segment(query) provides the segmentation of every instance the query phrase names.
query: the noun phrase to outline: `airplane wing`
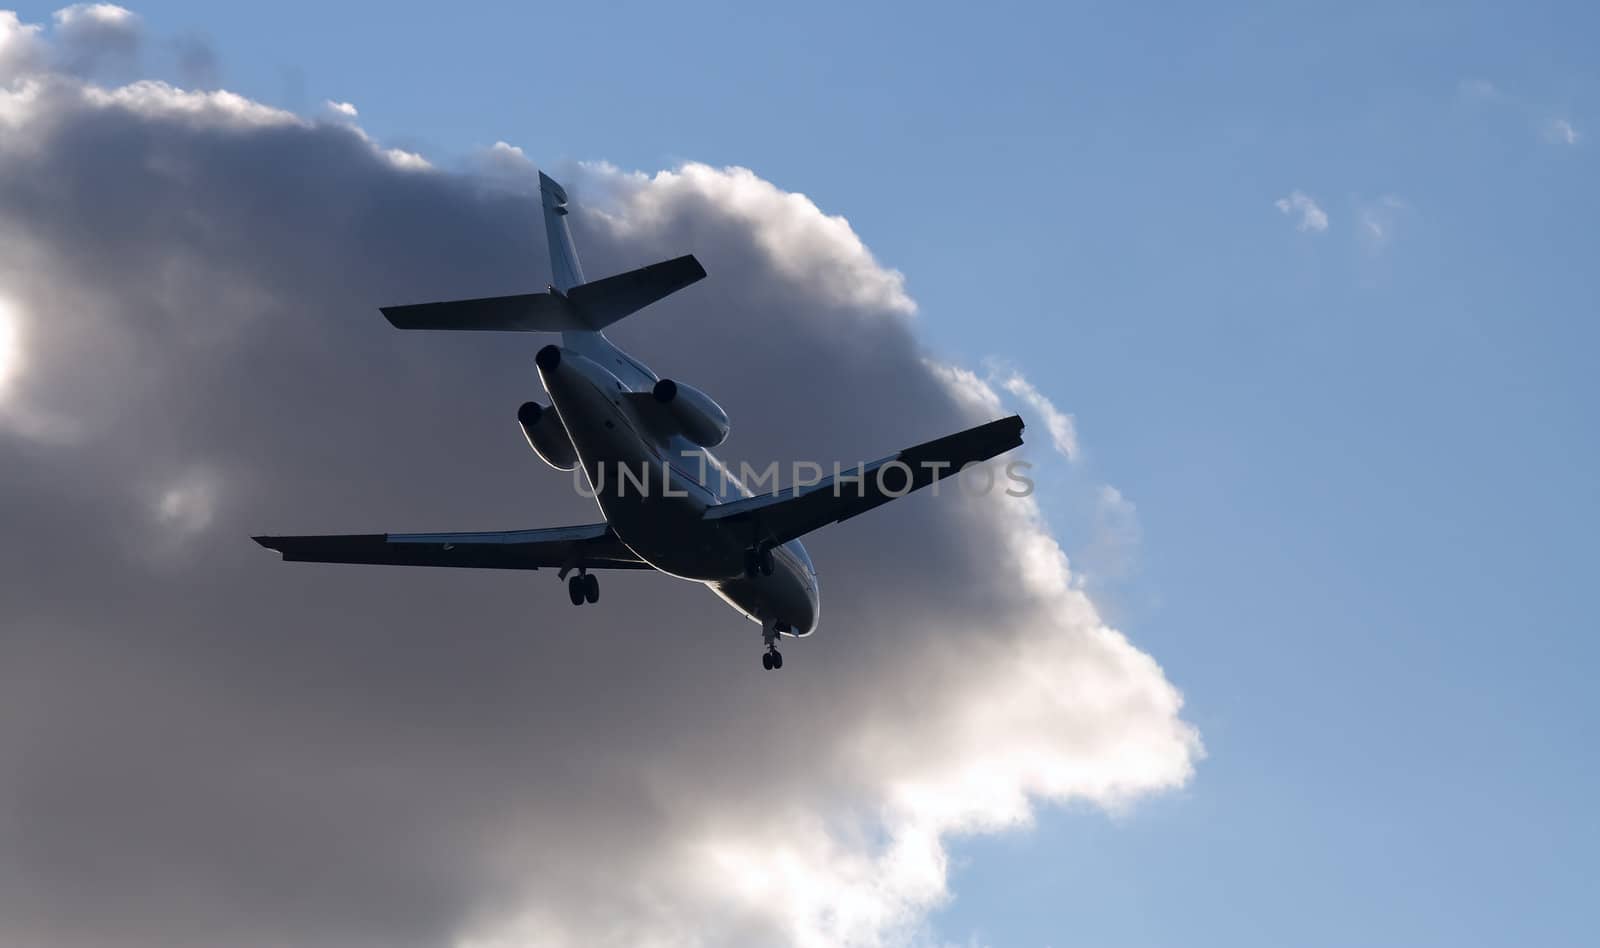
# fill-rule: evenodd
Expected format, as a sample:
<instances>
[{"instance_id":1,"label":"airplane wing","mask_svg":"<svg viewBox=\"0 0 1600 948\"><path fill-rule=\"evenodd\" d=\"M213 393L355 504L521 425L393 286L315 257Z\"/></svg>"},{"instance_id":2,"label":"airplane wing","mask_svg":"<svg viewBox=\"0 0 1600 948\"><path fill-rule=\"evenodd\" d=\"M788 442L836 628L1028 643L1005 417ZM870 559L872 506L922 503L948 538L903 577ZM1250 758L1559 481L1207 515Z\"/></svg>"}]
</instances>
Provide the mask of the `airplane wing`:
<instances>
[{"instance_id":1,"label":"airplane wing","mask_svg":"<svg viewBox=\"0 0 1600 948\"><path fill-rule=\"evenodd\" d=\"M1023 420L1015 415L921 444L863 466L859 482L854 467L843 469L839 478L828 476L817 484L754 497L708 508L704 519L732 527L747 528L755 538L781 544L827 525L844 521L960 471L965 464L987 460L1022 444ZM905 468L898 465L884 469L898 460Z\"/></svg>"},{"instance_id":2,"label":"airplane wing","mask_svg":"<svg viewBox=\"0 0 1600 948\"><path fill-rule=\"evenodd\" d=\"M253 537L261 546L280 552L285 561L306 562L533 570L543 567L601 569L652 569L619 540L606 523L500 532L462 533L264 536Z\"/></svg>"}]
</instances>

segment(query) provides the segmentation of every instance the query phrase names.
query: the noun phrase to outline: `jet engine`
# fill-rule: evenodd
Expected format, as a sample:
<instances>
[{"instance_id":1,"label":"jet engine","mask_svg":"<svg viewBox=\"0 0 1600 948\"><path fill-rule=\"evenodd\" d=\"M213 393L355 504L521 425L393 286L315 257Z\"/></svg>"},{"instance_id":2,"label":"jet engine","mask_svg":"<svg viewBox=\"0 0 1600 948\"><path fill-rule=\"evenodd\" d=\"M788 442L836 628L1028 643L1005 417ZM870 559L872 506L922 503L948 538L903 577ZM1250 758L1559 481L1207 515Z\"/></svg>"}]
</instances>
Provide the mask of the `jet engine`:
<instances>
[{"instance_id":1,"label":"jet engine","mask_svg":"<svg viewBox=\"0 0 1600 948\"><path fill-rule=\"evenodd\" d=\"M731 426L726 412L709 396L690 386L663 378L653 388L654 399L666 408L680 432L691 442L701 447L714 447L722 443L728 435Z\"/></svg>"},{"instance_id":2,"label":"jet engine","mask_svg":"<svg viewBox=\"0 0 1600 948\"><path fill-rule=\"evenodd\" d=\"M557 412L552 408L546 408L535 402L527 402L520 407L517 414L519 423L528 442L539 457L552 467L559 470L570 471L577 466L577 456L569 436Z\"/></svg>"}]
</instances>

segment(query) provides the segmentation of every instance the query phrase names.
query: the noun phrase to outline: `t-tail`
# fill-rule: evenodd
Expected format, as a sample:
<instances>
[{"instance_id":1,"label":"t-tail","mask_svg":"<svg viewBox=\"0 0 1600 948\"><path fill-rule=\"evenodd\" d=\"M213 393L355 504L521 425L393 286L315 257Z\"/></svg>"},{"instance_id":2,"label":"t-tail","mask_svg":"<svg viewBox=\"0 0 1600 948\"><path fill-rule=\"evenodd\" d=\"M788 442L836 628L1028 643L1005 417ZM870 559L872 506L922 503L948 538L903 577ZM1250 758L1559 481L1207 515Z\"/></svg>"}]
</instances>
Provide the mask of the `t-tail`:
<instances>
[{"instance_id":1,"label":"t-tail","mask_svg":"<svg viewBox=\"0 0 1600 948\"><path fill-rule=\"evenodd\" d=\"M693 255L687 255L590 282L585 281L567 221L567 196L561 185L541 172L539 177L544 220L553 278L546 292L384 307L380 309L395 328L417 330L468 331L535 331L564 333L567 342L576 342L572 335L594 333L705 277L707 273Z\"/></svg>"},{"instance_id":2,"label":"t-tail","mask_svg":"<svg viewBox=\"0 0 1600 948\"><path fill-rule=\"evenodd\" d=\"M542 208L553 278L552 289L564 294L585 283L577 253L567 221L567 194L560 184L541 171L539 175Z\"/></svg>"}]
</instances>

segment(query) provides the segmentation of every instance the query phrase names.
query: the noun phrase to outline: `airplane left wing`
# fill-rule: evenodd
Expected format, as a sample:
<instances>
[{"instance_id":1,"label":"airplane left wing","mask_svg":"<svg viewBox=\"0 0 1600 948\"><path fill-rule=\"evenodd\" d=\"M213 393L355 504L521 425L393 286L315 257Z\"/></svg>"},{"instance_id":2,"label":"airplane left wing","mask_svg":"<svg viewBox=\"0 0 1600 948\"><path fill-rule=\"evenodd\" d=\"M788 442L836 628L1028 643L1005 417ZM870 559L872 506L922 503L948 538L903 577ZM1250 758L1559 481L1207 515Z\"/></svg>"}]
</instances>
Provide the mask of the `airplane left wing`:
<instances>
[{"instance_id":1,"label":"airplane left wing","mask_svg":"<svg viewBox=\"0 0 1600 948\"><path fill-rule=\"evenodd\" d=\"M606 523L498 532L463 533L261 536L252 538L262 546L280 552L285 561L332 563L534 570L539 568L652 569L619 540Z\"/></svg>"},{"instance_id":2,"label":"airplane left wing","mask_svg":"<svg viewBox=\"0 0 1600 948\"><path fill-rule=\"evenodd\" d=\"M756 496L708 508L703 518L745 532L757 540L780 545L821 527L849 519L961 471L966 464L984 461L1022 444L1023 420L1014 415L906 449L861 467L859 476L854 468L841 470L842 477L825 477L819 483L785 489L773 495Z\"/></svg>"}]
</instances>

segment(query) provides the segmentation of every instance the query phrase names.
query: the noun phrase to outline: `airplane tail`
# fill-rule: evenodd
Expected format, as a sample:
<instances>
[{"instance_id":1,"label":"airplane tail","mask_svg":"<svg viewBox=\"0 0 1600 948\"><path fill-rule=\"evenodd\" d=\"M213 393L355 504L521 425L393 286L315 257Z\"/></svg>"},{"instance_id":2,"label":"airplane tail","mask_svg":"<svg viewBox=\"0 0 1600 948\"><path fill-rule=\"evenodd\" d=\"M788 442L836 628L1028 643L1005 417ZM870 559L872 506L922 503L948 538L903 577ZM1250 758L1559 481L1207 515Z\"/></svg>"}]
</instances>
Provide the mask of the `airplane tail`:
<instances>
[{"instance_id":1,"label":"airplane tail","mask_svg":"<svg viewBox=\"0 0 1600 948\"><path fill-rule=\"evenodd\" d=\"M540 171L541 201L552 267L552 282L549 292L385 307L380 310L396 328L413 330L595 332L705 277L707 272L691 254L586 283L567 222L567 195L559 184Z\"/></svg>"},{"instance_id":2,"label":"airplane tail","mask_svg":"<svg viewBox=\"0 0 1600 948\"><path fill-rule=\"evenodd\" d=\"M567 221L567 196L564 187L540 170L539 175L542 208L552 270L554 290L566 293L585 282Z\"/></svg>"}]
</instances>

